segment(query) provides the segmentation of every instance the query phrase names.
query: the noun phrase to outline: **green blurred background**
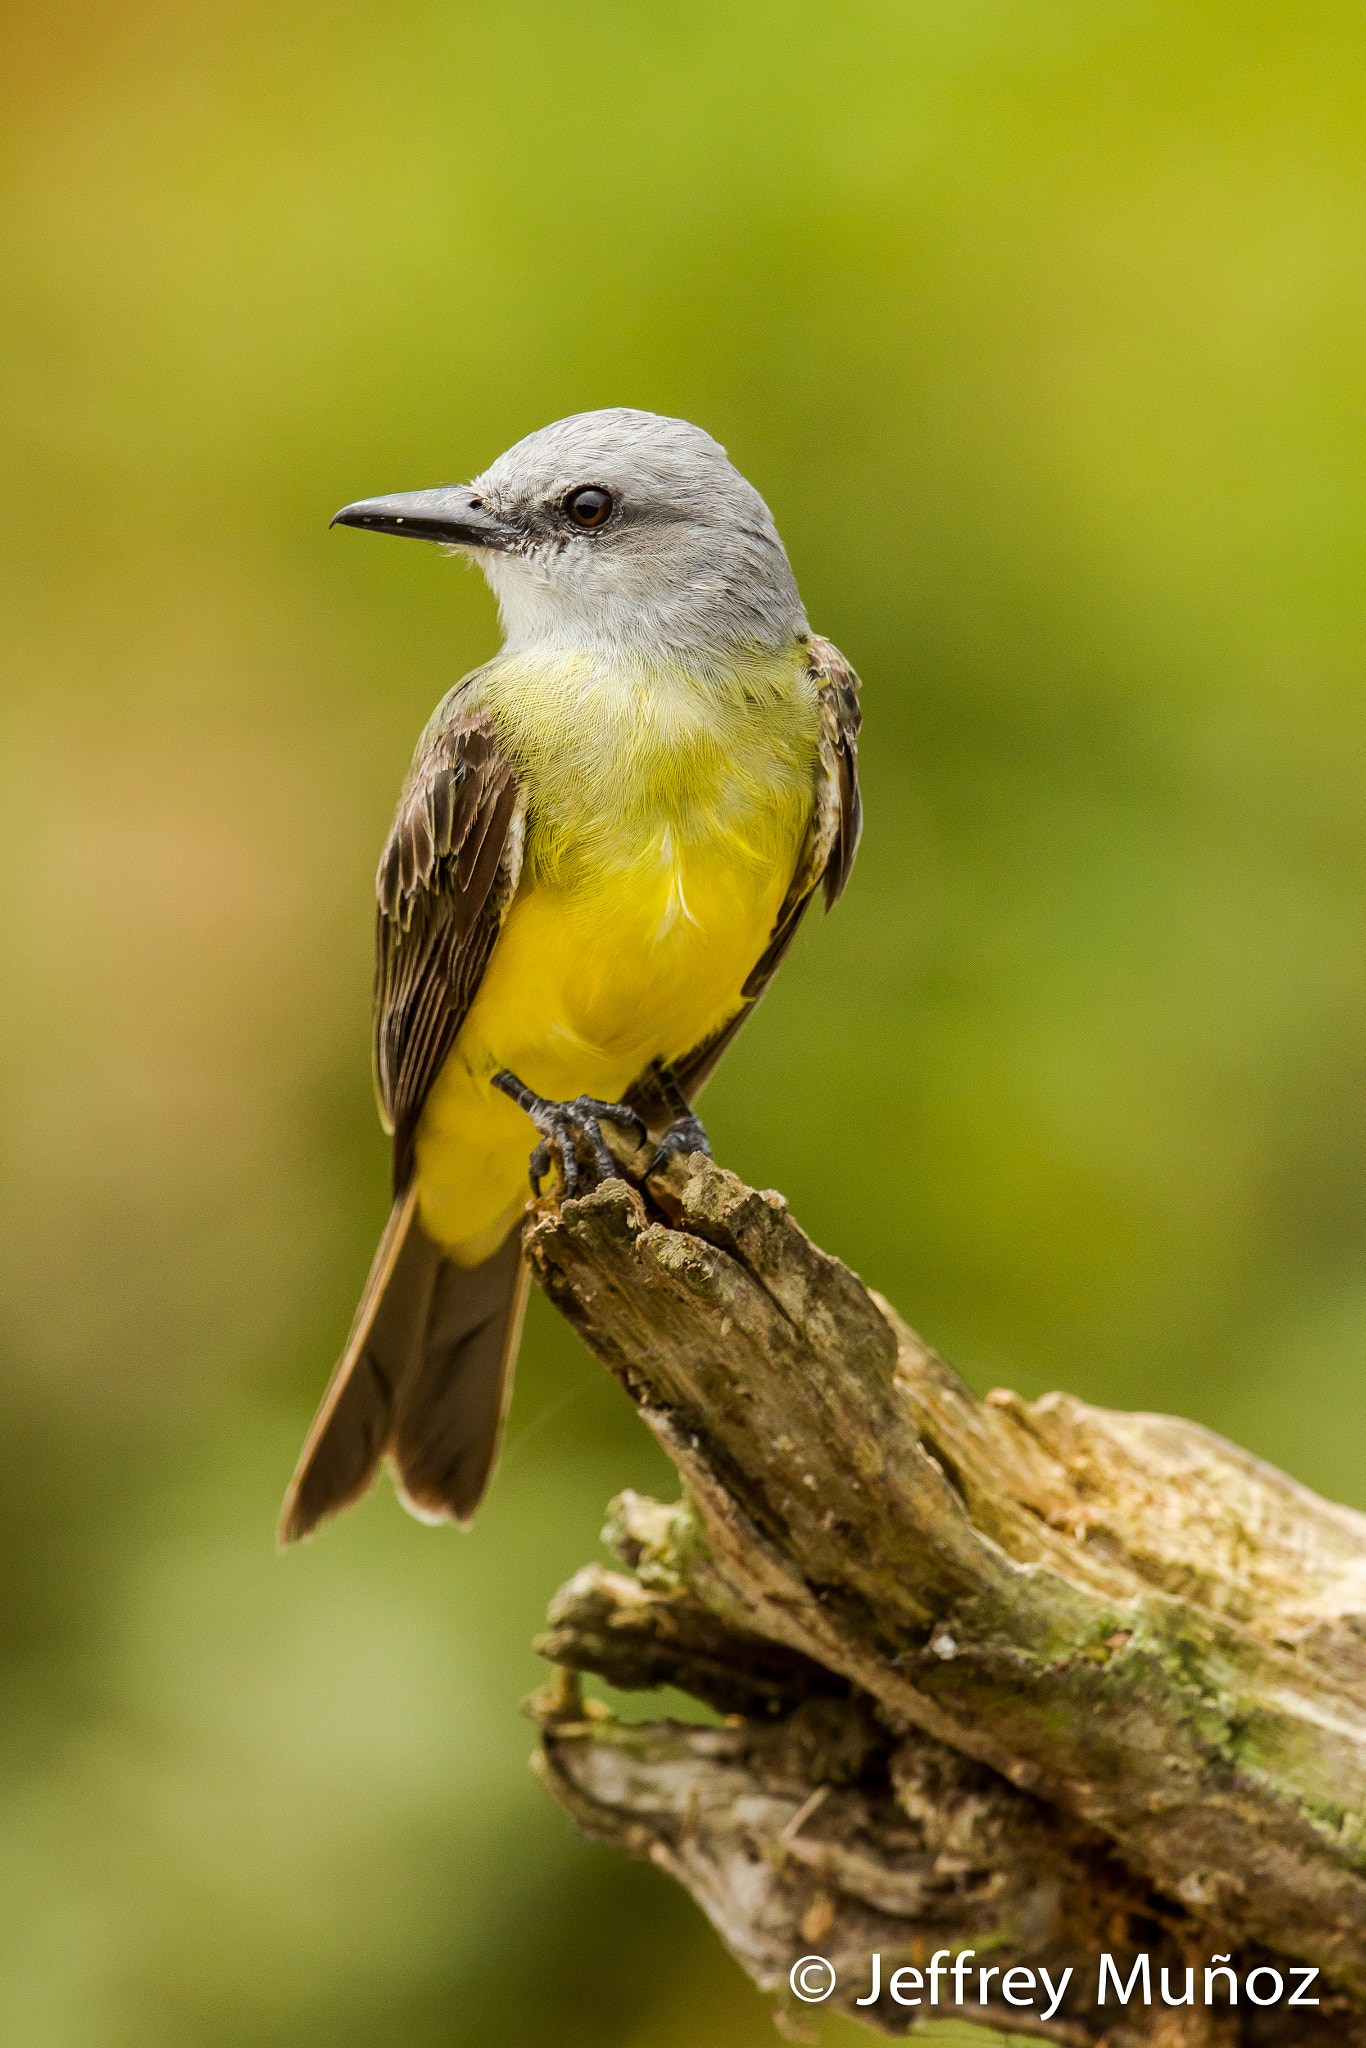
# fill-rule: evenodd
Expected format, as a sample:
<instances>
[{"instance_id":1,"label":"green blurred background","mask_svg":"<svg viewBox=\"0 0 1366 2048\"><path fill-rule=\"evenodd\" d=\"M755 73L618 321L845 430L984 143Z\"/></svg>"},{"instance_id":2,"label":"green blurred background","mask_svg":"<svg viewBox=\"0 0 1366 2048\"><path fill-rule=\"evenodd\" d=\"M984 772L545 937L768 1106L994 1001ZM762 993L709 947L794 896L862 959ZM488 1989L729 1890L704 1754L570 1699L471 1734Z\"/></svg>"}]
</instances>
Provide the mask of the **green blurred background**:
<instances>
[{"instance_id":1,"label":"green blurred background","mask_svg":"<svg viewBox=\"0 0 1366 2048\"><path fill-rule=\"evenodd\" d=\"M387 1491L283 1561L271 1547L277 1499L351 1311L387 1201L367 1064L372 871L411 744L433 701L495 643L480 579L436 554L326 531L331 511L354 496L469 475L530 428L575 409L627 402L705 423L771 500L814 619L864 674L867 835L851 890L830 922L815 918L707 1098L718 1155L792 1205L974 1380L1190 1413L1333 1495L1366 1505L1361 1399L1366 1332L1366 824L1362 805L1366 24L1359 4L973 0L562 5L454 0L26 0L9 22L2 396L9 411L3 728L6 948L3 1276L0 2039L31 2048L735 2048L773 2038L763 2003L664 1879L578 1842L530 1780L519 1698L541 1675L528 1645L556 1585L595 1554L604 1502L624 1484L669 1494L671 1479L622 1396L536 1303L500 1478L473 1535L431 1533L404 1517Z\"/></svg>"}]
</instances>

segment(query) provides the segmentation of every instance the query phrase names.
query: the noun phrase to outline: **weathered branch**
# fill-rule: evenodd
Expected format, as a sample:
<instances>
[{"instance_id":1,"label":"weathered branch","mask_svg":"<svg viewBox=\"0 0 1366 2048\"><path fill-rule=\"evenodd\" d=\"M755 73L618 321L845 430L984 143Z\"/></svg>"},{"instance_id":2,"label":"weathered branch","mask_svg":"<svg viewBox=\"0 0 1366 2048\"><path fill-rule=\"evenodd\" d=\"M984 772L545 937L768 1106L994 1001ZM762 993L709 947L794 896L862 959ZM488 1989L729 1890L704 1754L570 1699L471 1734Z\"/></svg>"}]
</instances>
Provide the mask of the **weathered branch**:
<instances>
[{"instance_id":1,"label":"weathered branch","mask_svg":"<svg viewBox=\"0 0 1366 2048\"><path fill-rule=\"evenodd\" d=\"M1002 1392L980 1401L853 1274L809 1243L779 1199L694 1158L640 1192L623 1180L536 1216L527 1234L534 1269L551 1298L624 1384L682 1475L685 1501L669 1509L626 1496L609 1533L636 1578L589 1568L559 1595L542 1648L560 1665L598 1671L620 1687L677 1684L744 1723L724 1729L626 1728L579 1710L571 1690L544 1709L542 1769L581 1826L660 1861L686 1884L756 1981L776 1987L808 1949L842 1962L836 2004L867 1989L871 1954L913 1963L943 1946L1058 1974L1146 1951L1175 1987L1221 1952L1247 1972L1263 1952L1320 1968L1318 2011L1088 2008L1079 1988L1049 2024L998 2002L963 2014L1062 2041L1309 2042L1325 2027L1336 2042L1366 2042L1366 1518L1329 1504L1193 1423L1108 1413L1058 1394L1031 1405ZM858 2016L898 2031L921 2017L885 1998Z\"/></svg>"}]
</instances>

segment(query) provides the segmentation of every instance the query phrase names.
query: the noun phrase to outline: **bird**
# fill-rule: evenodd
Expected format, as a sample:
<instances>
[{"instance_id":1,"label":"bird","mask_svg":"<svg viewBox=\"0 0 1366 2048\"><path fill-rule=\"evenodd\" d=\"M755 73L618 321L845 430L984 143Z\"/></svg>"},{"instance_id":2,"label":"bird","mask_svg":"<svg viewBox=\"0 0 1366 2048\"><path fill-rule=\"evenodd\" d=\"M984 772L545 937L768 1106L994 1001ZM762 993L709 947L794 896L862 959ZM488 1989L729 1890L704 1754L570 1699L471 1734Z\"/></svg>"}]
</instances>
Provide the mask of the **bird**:
<instances>
[{"instance_id":1,"label":"bird","mask_svg":"<svg viewBox=\"0 0 1366 2048\"><path fill-rule=\"evenodd\" d=\"M770 509L710 434L684 420L617 406L566 417L521 439L472 481L360 500L339 510L331 524L432 543L478 563L498 603L504 643L442 698L418 742L377 872L373 1080L392 1151L392 1205L351 1329L303 1448L281 1512L281 1543L294 1541L364 1494L387 1462L403 1504L420 1519L468 1526L492 1478L529 1289L521 1235L529 1198L557 1168L563 1199L621 1173L604 1144L604 1123L654 1146L648 1172L677 1155L711 1152L695 1098L769 983L817 891L830 909L847 883L860 836L858 675L810 626Z\"/></svg>"}]
</instances>

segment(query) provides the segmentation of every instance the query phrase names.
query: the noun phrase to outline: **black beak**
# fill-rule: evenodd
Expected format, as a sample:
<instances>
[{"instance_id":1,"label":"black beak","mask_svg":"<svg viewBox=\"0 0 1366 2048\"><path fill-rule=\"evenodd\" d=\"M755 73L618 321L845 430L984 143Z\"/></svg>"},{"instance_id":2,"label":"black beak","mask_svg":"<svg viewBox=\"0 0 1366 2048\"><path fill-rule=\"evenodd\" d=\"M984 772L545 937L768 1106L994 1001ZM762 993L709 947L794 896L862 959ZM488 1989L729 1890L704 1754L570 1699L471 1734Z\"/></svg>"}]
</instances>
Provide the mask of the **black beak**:
<instances>
[{"instance_id":1,"label":"black beak","mask_svg":"<svg viewBox=\"0 0 1366 2048\"><path fill-rule=\"evenodd\" d=\"M359 501L341 509L330 523L457 546L508 551L520 543L518 530L494 516L481 499L466 486L439 485L430 489L396 494Z\"/></svg>"}]
</instances>

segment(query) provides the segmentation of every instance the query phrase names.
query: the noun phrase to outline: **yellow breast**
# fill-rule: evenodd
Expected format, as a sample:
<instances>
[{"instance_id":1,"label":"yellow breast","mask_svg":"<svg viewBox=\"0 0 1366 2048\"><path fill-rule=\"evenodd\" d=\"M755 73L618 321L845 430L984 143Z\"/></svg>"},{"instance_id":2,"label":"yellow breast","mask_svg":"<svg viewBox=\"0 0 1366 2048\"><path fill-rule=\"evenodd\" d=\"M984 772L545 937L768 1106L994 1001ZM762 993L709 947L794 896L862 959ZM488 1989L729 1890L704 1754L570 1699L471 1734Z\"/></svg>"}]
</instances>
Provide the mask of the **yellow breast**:
<instances>
[{"instance_id":1,"label":"yellow breast","mask_svg":"<svg viewBox=\"0 0 1366 2048\"><path fill-rule=\"evenodd\" d=\"M506 1066L536 1092L558 1100L585 1093L616 1101L654 1059L677 1060L730 1019L741 1005L743 984L763 951L796 864L812 806L817 746L814 696L799 648L792 656L726 679L597 670L582 660L548 672L509 665L490 696L530 791L523 879L459 1037L429 1097L416 1137L422 1218L427 1231L464 1263L476 1263L500 1242L526 1194L526 1158L536 1136L525 1115L488 1083Z\"/></svg>"}]
</instances>

